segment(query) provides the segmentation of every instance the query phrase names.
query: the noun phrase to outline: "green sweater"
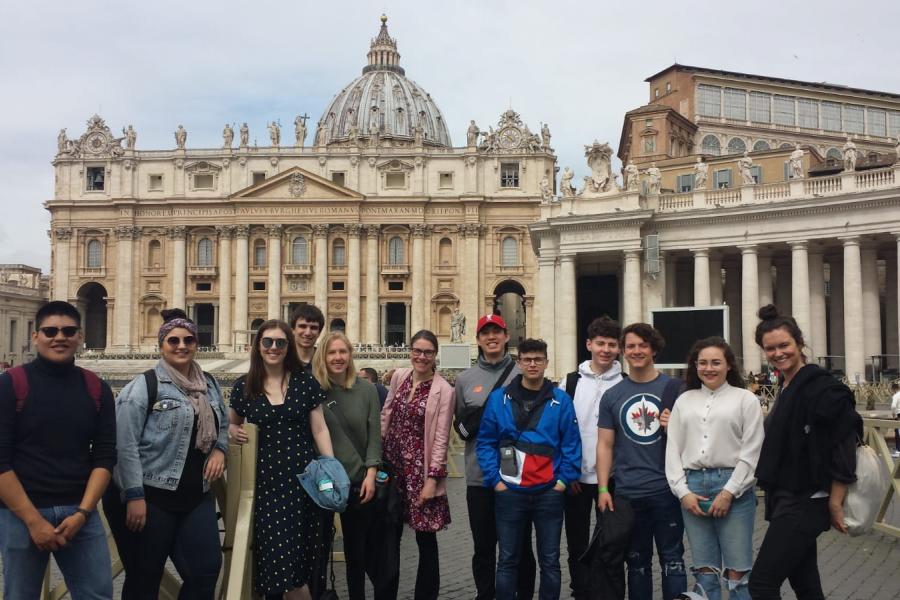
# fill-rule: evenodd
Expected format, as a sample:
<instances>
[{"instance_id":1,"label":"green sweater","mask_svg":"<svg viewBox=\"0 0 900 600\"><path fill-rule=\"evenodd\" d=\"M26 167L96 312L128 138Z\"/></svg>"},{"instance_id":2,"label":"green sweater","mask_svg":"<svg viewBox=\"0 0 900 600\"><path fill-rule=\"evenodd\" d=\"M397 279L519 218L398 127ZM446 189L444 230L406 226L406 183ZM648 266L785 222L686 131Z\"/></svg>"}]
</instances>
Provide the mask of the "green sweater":
<instances>
[{"instance_id":1,"label":"green sweater","mask_svg":"<svg viewBox=\"0 0 900 600\"><path fill-rule=\"evenodd\" d=\"M357 378L350 391L334 385L327 393L327 401L323 404L325 418L330 434L335 458L343 465L351 482L359 483L365 478L367 467L377 467L381 461L380 405L376 388L370 382ZM365 456L361 457L354 444L334 411L337 405L343 414L357 443L365 447Z\"/></svg>"}]
</instances>

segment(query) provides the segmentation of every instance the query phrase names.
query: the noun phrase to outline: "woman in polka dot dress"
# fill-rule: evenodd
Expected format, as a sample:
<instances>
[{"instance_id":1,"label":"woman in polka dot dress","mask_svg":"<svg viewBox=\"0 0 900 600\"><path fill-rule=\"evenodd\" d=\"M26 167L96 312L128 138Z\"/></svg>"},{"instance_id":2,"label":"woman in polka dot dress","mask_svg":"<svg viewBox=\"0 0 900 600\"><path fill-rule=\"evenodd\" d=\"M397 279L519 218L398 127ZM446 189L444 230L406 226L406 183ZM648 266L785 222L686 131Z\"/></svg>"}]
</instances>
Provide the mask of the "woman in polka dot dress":
<instances>
[{"instance_id":1,"label":"woman in polka dot dress","mask_svg":"<svg viewBox=\"0 0 900 600\"><path fill-rule=\"evenodd\" d=\"M399 369L392 376L390 390L382 412L381 423L385 459L391 464L402 494L403 520L415 531L419 554L419 559L414 600L437 600L440 586L440 575L436 532L447 527L451 520L445 485L448 443L454 404L454 394L450 385L439 375L435 374L435 361L439 342L432 332L423 330L416 333L411 340L411 368ZM394 598L399 581L399 572L385 574L392 583ZM386 550L399 555L400 532L397 532L395 547ZM392 569L399 566L399 560L392 560Z\"/></svg>"},{"instance_id":2,"label":"woman in polka dot dress","mask_svg":"<svg viewBox=\"0 0 900 600\"><path fill-rule=\"evenodd\" d=\"M321 519L331 516L319 510L301 487L296 478L317 455L334 456L321 404L326 397L318 383L301 369L289 325L279 320L268 320L259 327L251 352L250 371L236 381L231 396L231 441L241 444L248 440L242 425L245 419L259 427L254 522L255 590L269 599L306 600L311 598L308 586L316 564L326 545L319 535Z\"/></svg>"}]
</instances>

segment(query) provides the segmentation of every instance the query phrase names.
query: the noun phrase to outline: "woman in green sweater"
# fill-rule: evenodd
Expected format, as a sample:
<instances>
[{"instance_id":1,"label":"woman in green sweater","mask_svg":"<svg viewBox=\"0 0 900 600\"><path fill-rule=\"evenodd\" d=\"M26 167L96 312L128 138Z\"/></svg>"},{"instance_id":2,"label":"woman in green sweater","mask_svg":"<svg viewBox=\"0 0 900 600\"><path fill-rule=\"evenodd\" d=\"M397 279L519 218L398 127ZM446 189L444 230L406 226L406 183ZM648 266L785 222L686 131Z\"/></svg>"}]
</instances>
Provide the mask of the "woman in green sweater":
<instances>
[{"instance_id":1,"label":"woman in green sweater","mask_svg":"<svg viewBox=\"0 0 900 600\"><path fill-rule=\"evenodd\" d=\"M365 600L365 577L367 572L375 588L375 600L382 596L373 560L379 551L372 526L376 521L374 503L376 470L381 460L380 406L376 388L366 380L358 377L353 360L353 351L351 341L341 332L332 332L322 340L313 360L313 374L328 395L324 405L325 419L331 435L334 455L344 467L351 482L351 495L348 507L341 517L349 596L350 600Z\"/></svg>"}]
</instances>

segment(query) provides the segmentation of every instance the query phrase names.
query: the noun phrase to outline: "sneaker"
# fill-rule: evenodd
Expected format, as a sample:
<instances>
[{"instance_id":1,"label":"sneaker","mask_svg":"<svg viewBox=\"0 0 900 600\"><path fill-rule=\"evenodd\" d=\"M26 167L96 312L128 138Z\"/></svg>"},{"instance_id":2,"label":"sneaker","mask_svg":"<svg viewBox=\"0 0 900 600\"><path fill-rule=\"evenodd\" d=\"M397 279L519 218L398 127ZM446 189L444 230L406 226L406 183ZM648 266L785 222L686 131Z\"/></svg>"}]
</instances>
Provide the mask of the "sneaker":
<instances>
[{"instance_id":1,"label":"sneaker","mask_svg":"<svg viewBox=\"0 0 900 600\"><path fill-rule=\"evenodd\" d=\"M894 450L896 451L892 452L892 457L895 458L900 458L900 451Z\"/></svg>"}]
</instances>

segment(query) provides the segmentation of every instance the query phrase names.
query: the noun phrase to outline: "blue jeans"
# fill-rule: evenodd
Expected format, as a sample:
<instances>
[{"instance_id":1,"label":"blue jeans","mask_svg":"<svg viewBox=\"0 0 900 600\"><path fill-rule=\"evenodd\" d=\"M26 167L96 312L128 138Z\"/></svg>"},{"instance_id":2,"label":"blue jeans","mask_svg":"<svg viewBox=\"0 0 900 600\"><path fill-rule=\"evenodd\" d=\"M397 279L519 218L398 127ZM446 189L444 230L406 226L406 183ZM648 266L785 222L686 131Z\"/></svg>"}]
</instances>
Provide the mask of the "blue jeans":
<instances>
[{"instance_id":1,"label":"blue jeans","mask_svg":"<svg viewBox=\"0 0 900 600\"><path fill-rule=\"evenodd\" d=\"M726 580L729 590L729 600L749 600L748 579L753 562L752 541L756 504L755 491L751 488L739 497L734 499L727 515L722 518L698 517L682 509L686 533L691 544L693 562L692 571L698 584L703 588L710 600L719 600L721 596L721 582L725 569L746 573L740 580ZM713 500L732 476L733 469L686 470L686 483L692 492ZM699 572L704 567L715 572Z\"/></svg>"},{"instance_id":2,"label":"blue jeans","mask_svg":"<svg viewBox=\"0 0 900 600\"><path fill-rule=\"evenodd\" d=\"M111 572L111 563L105 531L100 517L95 511L75 536L66 546L53 554L73 600L111 600L113 592ZM24 523L8 509L0 509L0 554L3 560L4 600L33 600L40 597L43 579L51 552L39 550L34 544ZM77 506L57 506L38 509L42 517L55 527L74 513Z\"/></svg>"},{"instance_id":3,"label":"blue jeans","mask_svg":"<svg viewBox=\"0 0 900 600\"><path fill-rule=\"evenodd\" d=\"M550 488L541 492L531 493L509 490L495 493L495 506L496 524L499 553L496 577L496 600L515 600L517 592L517 573L524 536L528 529L522 525L528 522L533 523L536 536L537 557L540 570L539 600L559 600L561 586L560 543L564 511L564 493Z\"/></svg>"},{"instance_id":4,"label":"blue jeans","mask_svg":"<svg viewBox=\"0 0 900 600\"><path fill-rule=\"evenodd\" d=\"M653 544L655 540L662 572L662 592L664 600L673 600L677 595L686 591L687 581L683 557L684 550L683 539L684 528L679 501L668 490L651 496L636 498L628 498L635 512L635 523L626 557L627 571L627 583L629 600L651 600L653 596L652 587L652 566Z\"/></svg>"}]
</instances>

